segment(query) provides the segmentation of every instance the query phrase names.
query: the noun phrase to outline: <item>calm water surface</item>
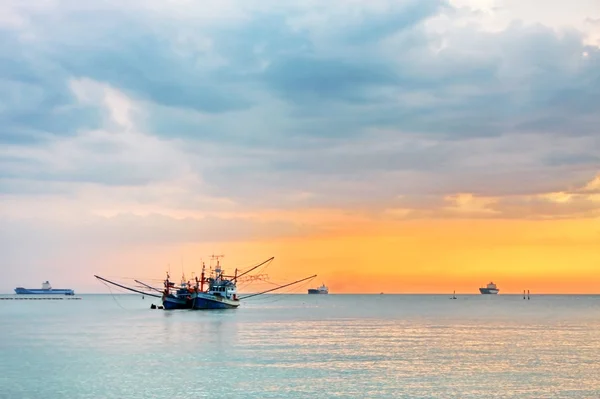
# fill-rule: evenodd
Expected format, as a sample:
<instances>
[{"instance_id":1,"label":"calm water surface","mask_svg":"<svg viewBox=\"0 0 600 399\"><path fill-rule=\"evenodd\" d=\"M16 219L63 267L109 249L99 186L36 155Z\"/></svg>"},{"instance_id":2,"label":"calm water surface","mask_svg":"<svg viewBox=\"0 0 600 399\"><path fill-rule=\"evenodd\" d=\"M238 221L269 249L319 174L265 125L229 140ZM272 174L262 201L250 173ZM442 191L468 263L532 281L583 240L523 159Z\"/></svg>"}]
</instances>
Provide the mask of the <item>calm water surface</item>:
<instances>
[{"instance_id":1,"label":"calm water surface","mask_svg":"<svg viewBox=\"0 0 600 399\"><path fill-rule=\"evenodd\" d=\"M533 296L529 302L520 296L458 296L457 300L435 295L272 295L249 300L235 311L173 311L149 310L152 299L126 295L83 295L79 301L0 301L0 398L249 398L335 397L354 398L600 398L600 296Z\"/></svg>"}]
</instances>

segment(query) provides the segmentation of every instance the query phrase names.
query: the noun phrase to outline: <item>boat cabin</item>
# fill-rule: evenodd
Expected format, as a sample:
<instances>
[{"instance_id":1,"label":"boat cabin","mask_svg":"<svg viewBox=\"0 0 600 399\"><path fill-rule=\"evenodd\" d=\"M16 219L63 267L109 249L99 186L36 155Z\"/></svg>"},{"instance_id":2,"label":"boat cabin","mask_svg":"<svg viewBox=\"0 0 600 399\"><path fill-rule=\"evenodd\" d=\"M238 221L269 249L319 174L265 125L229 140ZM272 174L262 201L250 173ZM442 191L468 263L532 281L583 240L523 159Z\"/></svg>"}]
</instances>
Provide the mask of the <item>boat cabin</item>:
<instances>
[{"instance_id":1,"label":"boat cabin","mask_svg":"<svg viewBox=\"0 0 600 399\"><path fill-rule=\"evenodd\" d=\"M228 280L224 280L220 279L216 281L210 278L209 283L209 288L207 292L209 294L226 298L232 300L237 300L237 290L235 284Z\"/></svg>"}]
</instances>

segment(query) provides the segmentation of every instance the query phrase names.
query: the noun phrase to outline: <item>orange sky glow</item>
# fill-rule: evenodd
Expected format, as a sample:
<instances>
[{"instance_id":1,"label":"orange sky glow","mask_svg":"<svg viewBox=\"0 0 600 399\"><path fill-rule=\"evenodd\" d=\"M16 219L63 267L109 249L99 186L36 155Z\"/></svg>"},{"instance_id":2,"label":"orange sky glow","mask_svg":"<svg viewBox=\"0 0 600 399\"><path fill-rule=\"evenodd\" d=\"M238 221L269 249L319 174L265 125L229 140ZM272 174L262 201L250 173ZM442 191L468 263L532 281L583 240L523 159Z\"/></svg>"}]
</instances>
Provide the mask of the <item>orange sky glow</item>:
<instances>
[{"instance_id":1,"label":"orange sky glow","mask_svg":"<svg viewBox=\"0 0 600 399\"><path fill-rule=\"evenodd\" d=\"M192 244L169 248L145 254L134 251L118 258L107 273L121 277L123 268L135 275L161 278L169 263L174 276L178 277L182 258L186 274L200 271L200 258L206 260L211 253L224 254L223 264L228 271L235 266L243 268L274 255L275 260L266 271L272 281L287 282L314 274L318 275L311 285L325 283L333 293L452 293L477 293L477 288L492 280L497 283L502 293L521 293L525 288L534 293L598 293L600 274L600 244L599 219L569 220L420 220L389 223L366 223L356 227L348 226L343 230L303 237L206 245ZM304 292L305 286L288 292Z\"/></svg>"}]
</instances>

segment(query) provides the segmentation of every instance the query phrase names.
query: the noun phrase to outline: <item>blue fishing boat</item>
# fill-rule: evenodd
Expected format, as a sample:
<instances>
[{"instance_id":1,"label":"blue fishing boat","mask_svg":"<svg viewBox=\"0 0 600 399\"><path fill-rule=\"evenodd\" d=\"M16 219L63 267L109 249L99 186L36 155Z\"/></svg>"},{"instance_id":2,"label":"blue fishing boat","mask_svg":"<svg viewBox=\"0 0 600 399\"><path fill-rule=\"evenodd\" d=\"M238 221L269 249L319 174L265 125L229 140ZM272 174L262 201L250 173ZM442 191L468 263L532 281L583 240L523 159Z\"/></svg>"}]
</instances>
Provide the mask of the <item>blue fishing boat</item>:
<instances>
[{"instance_id":1,"label":"blue fishing boat","mask_svg":"<svg viewBox=\"0 0 600 399\"><path fill-rule=\"evenodd\" d=\"M236 282L238 278L236 268L234 276L225 276L218 259L221 256L215 256L217 263L214 271L214 275L207 278L205 275L205 267L204 263L200 280L196 279L197 284L194 291L191 296L192 309L204 310L211 309L232 309L237 308L240 304L240 300L237 295L237 291ZM207 289L204 291L204 284L207 284Z\"/></svg>"},{"instance_id":2,"label":"blue fishing boat","mask_svg":"<svg viewBox=\"0 0 600 399\"><path fill-rule=\"evenodd\" d=\"M185 282L185 278L183 276L179 288L175 289L175 284L169 281L169 275L167 272L167 277L164 283L164 289L162 297L163 308L168 310L183 309L191 309L192 305L191 300L192 288L190 284Z\"/></svg>"},{"instance_id":3,"label":"blue fishing boat","mask_svg":"<svg viewBox=\"0 0 600 399\"><path fill-rule=\"evenodd\" d=\"M27 289L22 287L18 287L14 290L16 294L23 295L67 295L71 296L75 294L74 290L70 289L53 289L48 280L42 283L42 289Z\"/></svg>"}]
</instances>

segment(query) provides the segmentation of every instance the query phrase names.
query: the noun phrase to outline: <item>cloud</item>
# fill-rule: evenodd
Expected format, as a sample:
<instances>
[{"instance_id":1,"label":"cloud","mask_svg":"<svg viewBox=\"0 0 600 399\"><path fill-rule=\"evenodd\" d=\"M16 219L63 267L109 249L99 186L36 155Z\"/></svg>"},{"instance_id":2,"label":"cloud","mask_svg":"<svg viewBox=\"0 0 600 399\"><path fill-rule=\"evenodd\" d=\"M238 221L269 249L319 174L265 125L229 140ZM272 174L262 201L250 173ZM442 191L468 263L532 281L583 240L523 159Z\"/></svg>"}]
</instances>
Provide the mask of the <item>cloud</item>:
<instances>
[{"instance_id":1,"label":"cloud","mask_svg":"<svg viewBox=\"0 0 600 399\"><path fill-rule=\"evenodd\" d=\"M497 213L491 206L498 202L497 198L476 197L468 193L461 193L443 198L452 205L447 208L452 211L461 212L469 214L478 213L492 214Z\"/></svg>"},{"instance_id":2,"label":"cloud","mask_svg":"<svg viewBox=\"0 0 600 399\"><path fill-rule=\"evenodd\" d=\"M111 12L111 2L104 7L85 7L67 3L62 9L29 15L38 39L24 43L32 56L43 60L44 73L60 74L63 78L84 77L104 82L141 100L171 108L181 108L217 115L210 124L224 133L227 118L266 103L273 106L273 119L304 134L335 135L360 134L365 128L382 127L452 137L495 135L512 130L557 130L589 134L597 120L593 107L597 94L598 49L584 45L582 33L574 30L560 31L539 25L513 24L498 32L481 31L480 27L432 23L437 17L452 21L457 11L440 1L410 2L403 3L379 2L372 6L356 3L346 11L332 7L311 8L294 4L270 10L253 3L243 6L228 5L209 9L215 15L212 23L192 24L191 16L200 12L192 6L188 17L153 3L134 12ZM177 128L176 122L164 128L165 113L154 133L169 135L192 129L188 127ZM269 133L271 141L286 141L286 135L280 130ZM178 25L168 24L164 15L176 14ZM22 43L13 34L10 45L16 48ZM196 136L201 137L206 129L200 124ZM281 109L280 100L290 103L288 109ZM19 63L34 66L24 58ZM568 120L570 114L577 114L578 118Z\"/></svg>"},{"instance_id":3,"label":"cloud","mask_svg":"<svg viewBox=\"0 0 600 399\"><path fill-rule=\"evenodd\" d=\"M139 184L175 178L189 172L189 167L181 156L182 152L174 142L163 140L135 131L131 113L135 107L132 101L117 90L107 85L89 80L71 81L71 87L80 103L104 109L106 129L92 130L85 130L66 137L57 137L48 139L41 145L30 145L19 143L4 145L0 151L1 176L6 178L45 181L74 181L88 183L101 183L110 185Z\"/></svg>"},{"instance_id":4,"label":"cloud","mask_svg":"<svg viewBox=\"0 0 600 399\"><path fill-rule=\"evenodd\" d=\"M507 218L524 219L577 219L594 218L600 216L600 197L596 196L572 196L561 193L549 193L549 194L532 197L527 197L505 198L498 207L499 211Z\"/></svg>"},{"instance_id":5,"label":"cloud","mask_svg":"<svg viewBox=\"0 0 600 399\"><path fill-rule=\"evenodd\" d=\"M600 174L599 174L592 180L587 183L587 184L580 190L587 193L593 193L597 194L600 193Z\"/></svg>"},{"instance_id":6,"label":"cloud","mask_svg":"<svg viewBox=\"0 0 600 399\"><path fill-rule=\"evenodd\" d=\"M399 197L393 207L383 210L384 214L394 216L395 220L456 218L467 219L527 219L538 220L561 219L588 219L600 216L600 196L597 191L598 175L595 178L578 186L560 191L552 191L534 194L506 194L495 197L476 195L469 193L458 193L443 197L431 195L414 197L415 196Z\"/></svg>"},{"instance_id":7,"label":"cloud","mask_svg":"<svg viewBox=\"0 0 600 399\"><path fill-rule=\"evenodd\" d=\"M544 214L587 214L596 204L587 197L574 197L565 205L536 196L578 188L598 172L598 133L600 93L600 49L589 41L588 23L571 15L563 20L545 10L543 20L531 22L532 13L513 4L465 3L434 1L386 1L329 3L217 2L189 3L177 7L161 1L107 2L5 3L0 28L0 189L7 216L33 214L40 217L39 204L46 200L61 216L76 208L84 217L158 213L172 217L203 217L268 212L290 219L293 209L348 209L373 215L393 208L394 215L417 215L496 217ZM490 17L498 23L492 27L485 25Z\"/></svg>"}]
</instances>

